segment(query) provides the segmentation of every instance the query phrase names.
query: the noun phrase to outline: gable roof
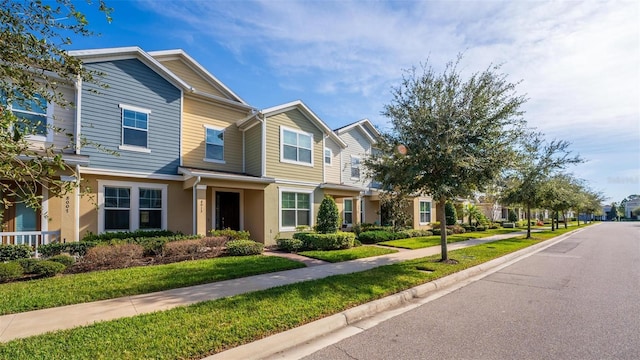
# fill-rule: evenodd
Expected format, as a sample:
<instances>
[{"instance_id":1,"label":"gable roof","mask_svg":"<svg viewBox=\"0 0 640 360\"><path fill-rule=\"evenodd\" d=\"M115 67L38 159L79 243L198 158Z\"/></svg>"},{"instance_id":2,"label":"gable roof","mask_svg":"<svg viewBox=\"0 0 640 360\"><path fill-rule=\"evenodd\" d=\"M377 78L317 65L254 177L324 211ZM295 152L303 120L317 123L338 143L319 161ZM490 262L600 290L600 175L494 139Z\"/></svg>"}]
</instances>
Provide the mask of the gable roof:
<instances>
[{"instance_id":1,"label":"gable roof","mask_svg":"<svg viewBox=\"0 0 640 360\"><path fill-rule=\"evenodd\" d=\"M116 48L107 48L69 51L68 54L81 59L85 63L91 63L109 61L125 60L130 59L138 59L161 76L170 83L184 91L192 91L194 88L185 82L139 47L120 47Z\"/></svg>"},{"instance_id":2,"label":"gable roof","mask_svg":"<svg viewBox=\"0 0 640 360\"><path fill-rule=\"evenodd\" d=\"M327 136L335 142L342 148L346 148L347 144L341 139L309 108L300 100L296 100L291 102L279 105L262 110L261 112L265 117L272 116L295 109L299 110L304 116L308 119Z\"/></svg>"},{"instance_id":3,"label":"gable roof","mask_svg":"<svg viewBox=\"0 0 640 360\"><path fill-rule=\"evenodd\" d=\"M368 140L373 144L377 143L378 139L381 135L379 131L372 124L369 119L365 118L355 122L336 129L333 131L339 135L343 134L349 131L354 128L356 128L363 133ZM375 138L370 135L374 134Z\"/></svg>"},{"instance_id":4,"label":"gable roof","mask_svg":"<svg viewBox=\"0 0 640 360\"><path fill-rule=\"evenodd\" d=\"M156 51L152 51L148 53L153 58L160 62L168 60L179 60L185 64L206 82L226 96L226 100L230 100L244 105L249 106L246 102L235 93L194 59L181 49L171 49L173 50ZM196 89L192 93L200 93L202 92ZM208 96L216 96L210 94Z\"/></svg>"}]
</instances>

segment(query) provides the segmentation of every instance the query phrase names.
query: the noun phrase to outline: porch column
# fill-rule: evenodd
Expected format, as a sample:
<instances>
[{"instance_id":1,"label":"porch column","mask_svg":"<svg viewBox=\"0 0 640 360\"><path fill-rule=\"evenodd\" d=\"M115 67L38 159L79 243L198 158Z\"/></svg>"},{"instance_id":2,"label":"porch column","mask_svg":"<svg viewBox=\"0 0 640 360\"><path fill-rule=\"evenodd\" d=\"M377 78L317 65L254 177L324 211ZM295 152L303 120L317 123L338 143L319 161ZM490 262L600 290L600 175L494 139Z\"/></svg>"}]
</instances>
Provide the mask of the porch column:
<instances>
[{"instance_id":1,"label":"porch column","mask_svg":"<svg viewBox=\"0 0 640 360\"><path fill-rule=\"evenodd\" d=\"M353 225L358 224L361 222L361 197L356 197L354 198L353 199L353 217L352 215L353 221Z\"/></svg>"},{"instance_id":2,"label":"porch column","mask_svg":"<svg viewBox=\"0 0 640 360\"><path fill-rule=\"evenodd\" d=\"M196 225L196 234L205 235L207 234L206 224L207 204L206 195L207 185L196 185L196 207L195 211Z\"/></svg>"},{"instance_id":3,"label":"porch column","mask_svg":"<svg viewBox=\"0 0 640 360\"><path fill-rule=\"evenodd\" d=\"M78 242L79 240L78 198L79 194L78 187L79 184L75 176L61 176L61 180L65 182L73 182L74 184L73 190L67 193L62 197L61 206L61 213L60 238L61 242Z\"/></svg>"}]
</instances>

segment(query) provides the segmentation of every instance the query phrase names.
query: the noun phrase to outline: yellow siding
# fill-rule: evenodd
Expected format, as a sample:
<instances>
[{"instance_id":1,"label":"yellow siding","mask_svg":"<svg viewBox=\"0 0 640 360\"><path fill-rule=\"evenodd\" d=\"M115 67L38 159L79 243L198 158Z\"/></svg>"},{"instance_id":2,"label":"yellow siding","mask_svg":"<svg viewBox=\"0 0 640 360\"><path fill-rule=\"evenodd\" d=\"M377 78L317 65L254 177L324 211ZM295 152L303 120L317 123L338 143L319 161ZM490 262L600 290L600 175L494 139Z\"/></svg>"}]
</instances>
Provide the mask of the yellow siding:
<instances>
[{"instance_id":1,"label":"yellow siding","mask_svg":"<svg viewBox=\"0 0 640 360\"><path fill-rule=\"evenodd\" d=\"M242 144L242 134L234 123L247 116L245 112L231 109L214 103L206 102L191 98L185 97L183 110L182 143L183 166L215 170L235 172L239 173L243 171L242 166L243 149ZM205 140L205 129L204 124L224 129L224 164L204 161L206 145Z\"/></svg>"},{"instance_id":2,"label":"yellow siding","mask_svg":"<svg viewBox=\"0 0 640 360\"><path fill-rule=\"evenodd\" d=\"M183 62L179 60L166 60L161 62L161 63L189 85L194 87L196 90L221 97L228 98L228 97L215 87L208 82L200 75Z\"/></svg>"},{"instance_id":3,"label":"yellow siding","mask_svg":"<svg viewBox=\"0 0 640 360\"><path fill-rule=\"evenodd\" d=\"M323 133L308 119L299 111L299 110L295 109L267 118L267 130L266 159L267 167L266 172L268 177L273 177L279 179L296 180L308 182L319 183L323 181L322 171L323 157ZM286 163L280 161L280 128L281 126L313 134L313 167L309 166Z\"/></svg>"}]
</instances>

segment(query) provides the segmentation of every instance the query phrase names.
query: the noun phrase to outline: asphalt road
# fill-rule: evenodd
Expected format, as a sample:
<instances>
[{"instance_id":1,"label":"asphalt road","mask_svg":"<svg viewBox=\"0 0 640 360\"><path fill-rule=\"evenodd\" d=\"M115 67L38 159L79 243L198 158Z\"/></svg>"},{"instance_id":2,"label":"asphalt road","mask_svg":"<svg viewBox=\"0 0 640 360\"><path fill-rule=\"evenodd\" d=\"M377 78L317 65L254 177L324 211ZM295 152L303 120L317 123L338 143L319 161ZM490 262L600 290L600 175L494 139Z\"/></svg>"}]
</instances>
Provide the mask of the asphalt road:
<instances>
[{"instance_id":1,"label":"asphalt road","mask_svg":"<svg viewBox=\"0 0 640 360\"><path fill-rule=\"evenodd\" d=\"M360 360L385 359L630 359L640 359L640 223L617 223L607 222L581 231L559 243L458 290L382 323L377 326L318 351L304 359Z\"/></svg>"}]
</instances>

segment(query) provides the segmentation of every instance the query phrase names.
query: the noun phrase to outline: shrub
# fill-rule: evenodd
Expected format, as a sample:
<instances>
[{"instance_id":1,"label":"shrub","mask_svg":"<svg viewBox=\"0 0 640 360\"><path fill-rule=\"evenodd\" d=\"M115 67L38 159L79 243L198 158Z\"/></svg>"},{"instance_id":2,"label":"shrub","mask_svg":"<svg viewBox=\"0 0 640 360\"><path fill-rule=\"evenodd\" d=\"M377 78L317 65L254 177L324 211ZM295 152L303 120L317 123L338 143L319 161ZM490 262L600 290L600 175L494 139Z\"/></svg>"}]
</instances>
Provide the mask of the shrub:
<instances>
[{"instance_id":1,"label":"shrub","mask_svg":"<svg viewBox=\"0 0 640 360\"><path fill-rule=\"evenodd\" d=\"M59 243L52 243L40 246L38 250L44 257L50 257L64 253L68 253L72 255L84 256L86 254L87 250L97 245L99 243L92 241L83 241L79 242Z\"/></svg>"},{"instance_id":2,"label":"shrub","mask_svg":"<svg viewBox=\"0 0 640 360\"><path fill-rule=\"evenodd\" d=\"M226 250L228 255L233 256L239 256L256 255L261 254L264 248L264 245L251 240L231 240L226 243Z\"/></svg>"},{"instance_id":3,"label":"shrub","mask_svg":"<svg viewBox=\"0 0 640 360\"><path fill-rule=\"evenodd\" d=\"M358 237L363 230L363 226L359 223L355 224L353 224L352 227L351 231Z\"/></svg>"},{"instance_id":4,"label":"shrub","mask_svg":"<svg viewBox=\"0 0 640 360\"><path fill-rule=\"evenodd\" d=\"M451 230L452 234L461 234L465 233L465 229L461 226L457 224L456 225L448 226L447 227L448 230Z\"/></svg>"},{"instance_id":5,"label":"shrub","mask_svg":"<svg viewBox=\"0 0 640 360\"><path fill-rule=\"evenodd\" d=\"M48 260L43 260L38 262L34 265L33 272L36 276L37 275L44 277L50 277L54 276L59 273L63 272L67 266L59 262L52 261Z\"/></svg>"},{"instance_id":6,"label":"shrub","mask_svg":"<svg viewBox=\"0 0 640 360\"><path fill-rule=\"evenodd\" d=\"M10 261L25 258L30 258L32 251L30 245L0 245L0 262Z\"/></svg>"},{"instance_id":7,"label":"shrub","mask_svg":"<svg viewBox=\"0 0 640 360\"><path fill-rule=\"evenodd\" d=\"M453 225L457 224L457 214L456 209L453 203L451 202L446 202L445 205L445 211L446 225L450 226Z\"/></svg>"},{"instance_id":8,"label":"shrub","mask_svg":"<svg viewBox=\"0 0 640 360\"><path fill-rule=\"evenodd\" d=\"M89 249L84 257L76 264L87 270L98 269L109 269L124 268L132 265L134 261L143 257L144 249L141 245L135 244L120 244L116 245L99 245Z\"/></svg>"},{"instance_id":9,"label":"shrub","mask_svg":"<svg viewBox=\"0 0 640 360\"><path fill-rule=\"evenodd\" d=\"M34 268L37 263L41 261L40 260L35 258L25 258L15 261L22 267L24 275L25 274L33 274L34 272Z\"/></svg>"},{"instance_id":10,"label":"shrub","mask_svg":"<svg viewBox=\"0 0 640 360\"><path fill-rule=\"evenodd\" d=\"M0 262L0 282L6 282L14 280L19 278L23 276L23 268L19 263L15 262Z\"/></svg>"},{"instance_id":11,"label":"shrub","mask_svg":"<svg viewBox=\"0 0 640 360\"><path fill-rule=\"evenodd\" d=\"M200 240L202 242L203 246L210 248L216 248L223 247L226 243L228 241L227 237L219 236L212 236L208 237L205 237Z\"/></svg>"},{"instance_id":12,"label":"shrub","mask_svg":"<svg viewBox=\"0 0 640 360\"><path fill-rule=\"evenodd\" d=\"M374 244L379 242L391 240L391 233L387 231L377 230L367 231L361 233L358 238L361 243L366 244Z\"/></svg>"},{"instance_id":13,"label":"shrub","mask_svg":"<svg viewBox=\"0 0 640 360\"><path fill-rule=\"evenodd\" d=\"M168 242L164 245L163 256L174 257L189 257L193 258L205 250L201 240L181 240L179 241Z\"/></svg>"},{"instance_id":14,"label":"shrub","mask_svg":"<svg viewBox=\"0 0 640 360\"><path fill-rule=\"evenodd\" d=\"M222 230L211 230L210 232L211 236L216 237L221 237L219 236L226 237L228 241L232 240L250 240L250 233L247 231L240 231L228 229L224 229Z\"/></svg>"},{"instance_id":15,"label":"shrub","mask_svg":"<svg viewBox=\"0 0 640 360\"><path fill-rule=\"evenodd\" d=\"M49 258L47 260L60 263L68 267L74 264L75 262L75 258L71 256L67 255L57 255Z\"/></svg>"},{"instance_id":16,"label":"shrub","mask_svg":"<svg viewBox=\"0 0 640 360\"><path fill-rule=\"evenodd\" d=\"M98 235L90 232L83 237L82 241L101 242L109 241L115 239L136 239L141 238L164 237L169 237L178 236L182 234L174 232L167 230L139 230L132 232L113 232L103 233Z\"/></svg>"},{"instance_id":17,"label":"shrub","mask_svg":"<svg viewBox=\"0 0 640 360\"><path fill-rule=\"evenodd\" d=\"M500 224L496 222L492 222L494 223L490 223L488 226L489 229L498 229L500 226Z\"/></svg>"},{"instance_id":18,"label":"shrub","mask_svg":"<svg viewBox=\"0 0 640 360\"><path fill-rule=\"evenodd\" d=\"M281 238L283 239L277 239L276 243L277 243L278 248L283 251L290 252L294 253L299 251L303 246L303 241L295 238L291 239L285 238Z\"/></svg>"},{"instance_id":19,"label":"shrub","mask_svg":"<svg viewBox=\"0 0 640 360\"><path fill-rule=\"evenodd\" d=\"M509 209L508 212L508 221L514 223L518 221L518 217L516 213L513 209Z\"/></svg>"},{"instance_id":20,"label":"shrub","mask_svg":"<svg viewBox=\"0 0 640 360\"><path fill-rule=\"evenodd\" d=\"M333 198L326 194L321 203L317 217L317 221L316 228L317 232L323 234L332 234L337 232L340 227L340 221L339 212L336 204Z\"/></svg>"},{"instance_id":21,"label":"shrub","mask_svg":"<svg viewBox=\"0 0 640 360\"><path fill-rule=\"evenodd\" d=\"M476 231L484 231L488 228L487 227L483 225L479 225L476 227Z\"/></svg>"},{"instance_id":22,"label":"shrub","mask_svg":"<svg viewBox=\"0 0 640 360\"><path fill-rule=\"evenodd\" d=\"M309 233L296 233L293 235L294 239L302 240L302 248L306 250L328 250L347 249L353 247L355 238L355 234L350 232L342 232L341 231L331 234Z\"/></svg>"},{"instance_id":23,"label":"shrub","mask_svg":"<svg viewBox=\"0 0 640 360\"><path fill-rule=\"evenodd\" d=\"M435 229L434 227L433 232L433 234L436 235L441 235L441 229L439 228ZM447 235L453 235L453 230L448 228L446 230Z\"/></svg>"},{"instance_id":24,"label":"shrub","mask_svg":"<svg viewBox=\"0 0 640 360\"><path fill-rule=\"evenodd\" d=\"M433 235L432 231L428 230L413 229L409 229L409 230L402 231L410 236L408 237L422 237L431 236Z\"/></svg>"}]
</instances>

